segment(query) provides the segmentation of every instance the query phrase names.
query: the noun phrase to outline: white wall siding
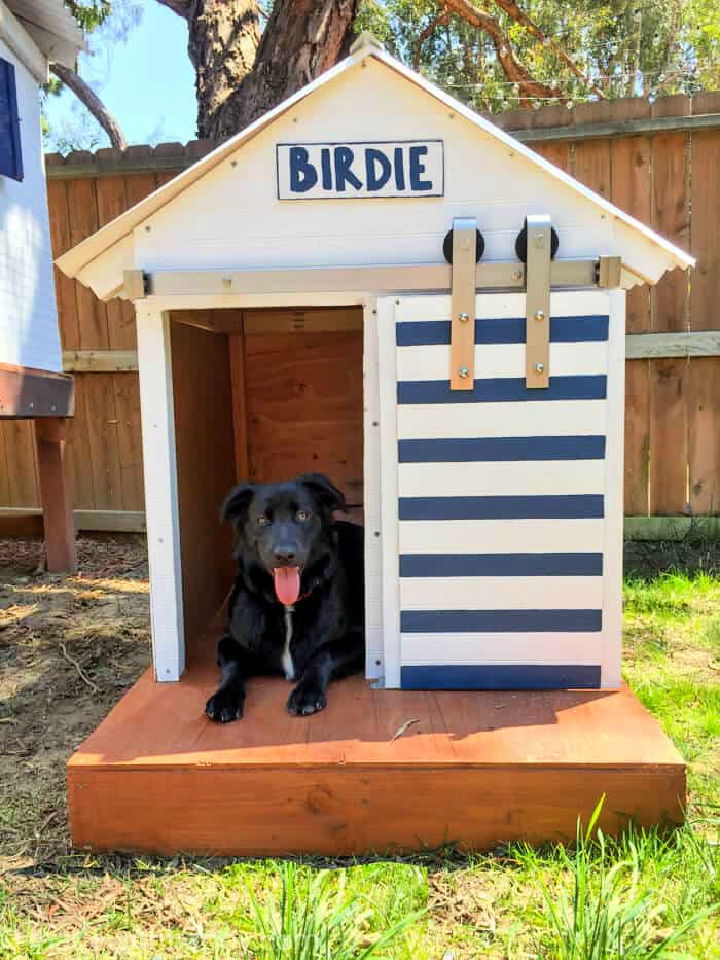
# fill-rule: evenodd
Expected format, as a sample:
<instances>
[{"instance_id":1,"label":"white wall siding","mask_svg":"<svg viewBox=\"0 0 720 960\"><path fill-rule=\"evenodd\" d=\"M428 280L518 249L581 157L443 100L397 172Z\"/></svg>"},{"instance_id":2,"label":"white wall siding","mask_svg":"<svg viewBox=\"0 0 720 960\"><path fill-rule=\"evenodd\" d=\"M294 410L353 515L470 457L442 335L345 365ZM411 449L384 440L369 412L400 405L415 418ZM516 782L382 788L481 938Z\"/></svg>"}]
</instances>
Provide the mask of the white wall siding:
<instances>
[{"instance_id":1,"label":"white wall siding","mask_svg":"<svg viewBox=\"0 0 720 960\"><path fill-rule=\"evenodd\" d=\"M56 371L62 370L60 341L53 281L46 192L42 154L39 95L37 81L0 40L0 56L14 64L21 129L24 178L21 182L0 175L0 362Z\"/></svg>"},{"instance_id":2,"label":"white wall siding","mask_svg":"<svg viewBox=\"0 0 720 960\"><path fill-rule=\"evenodd\" d=\"M289 267L437 262L441 257L442 240L454 216L475 216L485 239L484 260L515 260L514 241L528 213L549 213L560 236L562 257L591 257L614 252L612 218L595 204L445 106L413 84L401 80L382 63L368 60L350 69L281 117L135 229L136 267L142 269L262 269ZM280 201L277 197L275 149L278 143L347 142L419 139L444 141L445 191L441 198L301 201ZM381 103L382 109L364 108Z\"/></svg>"}]
</instances>

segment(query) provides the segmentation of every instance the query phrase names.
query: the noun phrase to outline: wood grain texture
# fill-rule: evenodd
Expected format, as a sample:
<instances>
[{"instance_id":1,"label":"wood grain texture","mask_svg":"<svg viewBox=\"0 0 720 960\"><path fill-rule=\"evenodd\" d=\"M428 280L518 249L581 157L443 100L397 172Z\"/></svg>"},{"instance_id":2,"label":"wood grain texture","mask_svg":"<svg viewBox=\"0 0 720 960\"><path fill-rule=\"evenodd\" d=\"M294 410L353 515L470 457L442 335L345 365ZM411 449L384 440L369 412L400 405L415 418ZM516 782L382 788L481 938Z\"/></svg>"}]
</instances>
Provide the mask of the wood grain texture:
<instances>
[{"instance_id":1,"label":"wood grain texture","mask_svg":"<svg viewBox=\"0 0 720 960\"><path fill-rule=\"evenodd\" d=\"M581 182L603 196L609 199L611 194L611 165L610 140L600 140L579 141L574 144L574 152L573 175Z\"/></svg>"},{"instance_id":2,"label":"wood grain texture","mask_svg":"<svg viewBox=\"0 0 720 960\"><path fill-rule=\"evenodd\" d=\"M227 337L230 369L232 408L233 432L235 451L235 476L236 480L248 479L250 475L249 458L249 440L245 364L245 340L242 334L229 334Z\"/></svg>"},{"instance_id":3,"label":"wood grain texture","mask_svg":"<svg viewBox=\"0 0 720 960\"><path fill-rule=\"evenodd\" d=\"M651 140L646 137L631 137L613 141L611 147L612 183L610 199L619 207L645 223L649 223L652 215L651 174ZM650 331L650 289L645 284L628 291L626 306L626 331L631 334Z\"/></svg>"},{"instance_id":4,"label":"wood grain texture","mask_svg":"<svg viewBox=\"0 0 720 960\"><path fill-rule=\"evenodd\" d=\"M2 422L5 441L8 483L11 506L35 506L40 504L39 486L37 474L36 448L32 420L6 420Z\"/></svg>"},{"instance_id":5,"label":"wood grain texture","mask_svg":"<svg viewBox=\"0 0 720 960\"><path fill-rule=\"evenodd\" d=\"M175 426L183 596L186 636L192 636L218 609L231 588L234 570L230 527L220 522L220 506L236 480L230 370L227 335L207 332L185 324L173 323L171 329L173 380L175 399Z\"/></svg>"},{"instance_id":6,"label":"wood grain texture","mask_svg":"<svg viewBox=\"0 0 720 960\"><path fill-rule=\"evenodd\" d=\"M98 412L88 407L86 395L86 382L88 377L93 375L77 374L75 378L75 415L69 427L71 440L70 451L74 481L74 503L77 508L96 509L95 478L92 463L90 441L90 420L95 421L98 417Z\"/></svg>"},{"instance_id":7,"label":"wood grain texture","mask_svg":"<svg viewBox=\"0 0 720 960\"><path fill-rule=\"evenodd\" d=\"M70 458L67 451L68 441L67 421L59 418L38 418L34 422L37 447L38 471L43 520L43 531L46 568L48 572L74 573L77 568L77 558L72 500L72 483Z\"/></svg>"},{"instance_id":8,"label":"wood grain texture","mask_svg":"<svg viewBox=\"0 0 720 960\"><path fill-rule=\"evenodd\" d=\"M115 415L117 419L117 438L123 511L139 511L144 509L143 475L140 412L139 383L136 375L119 374L112 377L115 403ZM96 509L110 510L109 504L102 503Z\"/></svg>"},{"instance_id":9,"label":"wood grain texture","mask_svg":"<svg viewBox=\"0 0 720 960\"><path fill-rule=\"evenodd\" d=\"M90 469L93 475L94 505L95 509L119 509L123 508L118 422L114 385L115 374L85 374L84 390L87 418L86 425L90 459Z\"/></svg>"},{"instance_id":10,"label":"wood grain texture","mask_svg":"<svg viewBox=\"0 0 720 960\"><path fill-rule=\"evenodd\" d=\"M687 507L687 413L686 402L688 361L684 359L654 359L648 361L650 386L650 469L649 473L650 513L656 515L685 513Z\"/></svg>"},{"instance_id":11,"label":"wood grain texture","mask_svg":"<svg viewBox=\"0 0 720 960\"><path fill-rule=\"evenodd\" d=\"M97 299L91 290L75 281L75 305L77 320L79 349L109 349L109 343L106 305ZM99 224L96 187L95 180L76 180L67 182L67 197L70 225L70 238L73 246L97 231Z\"/></svg>"},{"instance_id":12,"label":"wood grain texture","mask_svg":"<svg viewBox=\"0 0 720 960\"><path fill-rule=\"evenodd\" d=\"M246 369L250 475L253 480L263 482L282 480L308 470L324 471L344 491L350 504L362 503L362 413L363 409L362 350L362 330L342 332L246 335Z\"/></svg>"},{"instance_id":13,"label":"wood grain texture","mask_svg":"<svg viewBox=\"0 0 720 960\"><path fill-rule=\"evenodd\" d=\"M625 419L624 442L624 509L627 514L644 515L649 512L648 487L649 481L650 446L650 393L649 366L647 360L626 361L625 374Z\"/></svg>"},{"instance_id":14,"label":"wood grain texture","mask_svg":"<svg viewBox=\"0 0 720 960\"><path fill-rule=\"evenodd\" d=\"M56 258L67 251L73 244L70 226L67 183L61 180L49 181L47 183L47 193L52 257ZM61 340L66 349L77 349L80 345L80 339L75 294L75 282L56 267L53 267L53 272Z\"/></svg>"},{"instance_id":15,"label":"wood grain texture","mask_svg":"<svg viewBox=\"0 0 720 960\"><path fill-rule=\"evenodd\" d=\"M688 428L689 500L692 514L720 514L720 358L692 358L689 363L687 377L688 388L687 405Z\"/></svg>"},{"instance_id":16,"label":"wood grain texture","mask_svg":"<svg viewBox=\"0 0 720 960\"><path fill-rule=\"evenodd\" d=\"M570 143L566 141L533 144L533 149L550 162L564 171L570 172L571 162L571 152Z\"/></svg>"},{"instance_id":17,"label":"wood grain texture","mask_svg":"<svg viewBox=\"0 0 720 960\"><path fill-rule=\"evenodd\" d=\"M690 184L688 156L689 136L681 133L658 134L652 140L652 215L651 224L659 233L685 249L690 248ZM688 290L688 273L674 270L664 276L651 291L651 324L654 331L682 330L687 328Z\"/></svg>"},{"instance_id":18,"label":"wood grain texture","mask_svg":"<svg viewBox=\"0 0 720 960\"><path fill-rule=\"evenodd\" d=\"M697 330L720 329L720 231L718 227L720 220L720 130L704 133L695 133L691 139L691 162L692 166L691 199L692 218L691 223L691 252L699 259L690 283L690 328Z\"/></svg>"},{"instance_id":19,"label":"wood grain texture","mask_svg":"<svg viewBox=\"0 0 720 960\"><path fill-rule=\"evenodd\" d=\"M256 680L250 684L245 718L239 724L213 725L202 715L202 706L215 681L215 670L202 662L192 664L180 684L155 685L148 672L73 756L67 768L73 844L81 848L250 855L297 853L350 854L420 849L453 842L465 849L486 849L515 838L537 842L572 838L578 815L587 818L603 792L607 796L601 825L613 833L634 816L640 823L681 822L685 789L683 761L657 724L627 689L611 693L428 692L375 690L357 677L332 686L327 711L310 718L289 717L283 706L290 687L282 680ZM419 721L393 740L400 726L410 717Z\"/></svg>"}]
</instances>

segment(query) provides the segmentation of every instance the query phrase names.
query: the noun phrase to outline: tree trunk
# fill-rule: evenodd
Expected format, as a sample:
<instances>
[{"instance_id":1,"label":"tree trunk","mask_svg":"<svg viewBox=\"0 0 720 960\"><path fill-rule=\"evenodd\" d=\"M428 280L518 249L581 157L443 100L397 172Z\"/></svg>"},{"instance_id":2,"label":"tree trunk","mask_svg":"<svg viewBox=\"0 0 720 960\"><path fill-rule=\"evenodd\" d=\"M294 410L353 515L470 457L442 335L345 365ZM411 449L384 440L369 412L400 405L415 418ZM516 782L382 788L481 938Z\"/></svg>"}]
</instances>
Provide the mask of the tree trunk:
<instances>
[{"instance_id":1,"label":"tree trunk","mask_svg":"<svg viewBox=\"0 0 720 960\"><path fill-rule=\"evenodd\" d=\"M259 39L258 12L255 0L196 0L187 8L188 34L188 54L195 72L198 137L220 138L236 131L218 129L218 120L223 116L227 102L235 94L243 80L253 68Z\"/></svg>"},{"instance_id":2,"label":"tree trunk","mask_svg":"<svg viewBox=\"0 0 720 960\"><path fill-rule=\"evenodd\" d=\"M188 17L190 58L197 74L198 137L220 139L233 135L332 66L346 53L352 40L352 28L360 0L276 0L258 47L257 5L251 0L197 0Z\"/></svg>"}]
</instances>

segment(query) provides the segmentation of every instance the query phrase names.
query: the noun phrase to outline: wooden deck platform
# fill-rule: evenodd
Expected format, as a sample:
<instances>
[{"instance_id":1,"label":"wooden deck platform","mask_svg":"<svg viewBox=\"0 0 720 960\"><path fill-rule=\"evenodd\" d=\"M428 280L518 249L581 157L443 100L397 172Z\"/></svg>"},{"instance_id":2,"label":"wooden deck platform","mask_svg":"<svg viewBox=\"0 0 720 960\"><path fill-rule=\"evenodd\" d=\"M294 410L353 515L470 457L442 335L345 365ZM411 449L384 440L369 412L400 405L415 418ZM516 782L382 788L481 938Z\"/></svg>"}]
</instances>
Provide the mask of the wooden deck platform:
<instances>
[{"instance_id":1,"label":"wooden deck platform","mask_svg":"<svg viewBox=\"0 0 720 960\"><path fill-rule=\"evenodd\" d=\"M309 853L336 855L410 851L453 843L465 849L487 849L508 840L549 841L574 837L577 816L587 818L602 795L607 795L601 823L610 832L621 828L631 816L642 824L681 821L685 794L685 769L680 755L631 692L427 692L375 690L358 677L333 686L326 711L311 718L292 718L283 709L290 687L283 680L257 680L250 685L244 720L224 726L213 725L201 712L217 678L214 667L200 663L191 668L180 683L157 684L146 673L67 763L72 842L80 849L246 855Z\"/></svg>"}]
</instances>

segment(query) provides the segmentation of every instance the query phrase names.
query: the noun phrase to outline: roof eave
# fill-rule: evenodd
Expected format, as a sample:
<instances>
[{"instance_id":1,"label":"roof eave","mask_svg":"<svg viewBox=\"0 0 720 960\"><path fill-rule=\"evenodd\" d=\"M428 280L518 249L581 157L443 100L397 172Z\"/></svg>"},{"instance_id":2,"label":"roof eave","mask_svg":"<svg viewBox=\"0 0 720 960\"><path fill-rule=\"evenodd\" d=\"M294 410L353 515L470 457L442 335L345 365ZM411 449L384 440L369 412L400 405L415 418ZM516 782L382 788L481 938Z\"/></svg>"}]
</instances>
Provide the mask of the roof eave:
<instances>
[{"instance_id":1,"label":"roof eave","mask_svg":"<svg viewBox=\"0 0 720 960\"><path fill-rule=\"evenodd\" d=\"M282 115L322 86L368 57L374 58L424 90L430 95L489 135L494 137L603 210L625 227L637 232L647 242L663 251L672 261L658 274L674 268L688 269L696 265L694 258L637 220L550 163L537 153L430 82L405 66L373 43L360 47L348 57L251 124L243 131L222 144L195 164L155 191L134 207L124 213L57 259L58 268L73 278L85 267L126 236L141 222L172 199ZM624 259L624 266L631 272L639 276L645 275L639 265Z\"/></svg>"}]
</instances>

